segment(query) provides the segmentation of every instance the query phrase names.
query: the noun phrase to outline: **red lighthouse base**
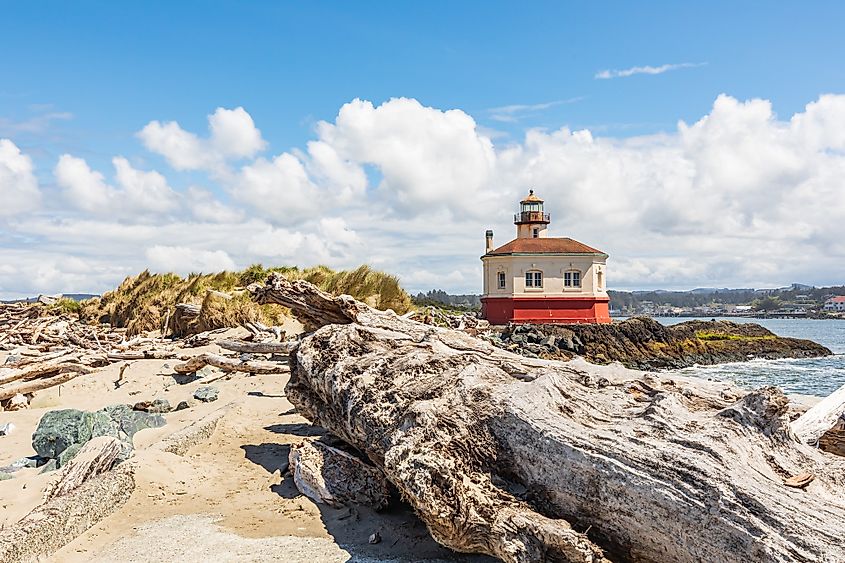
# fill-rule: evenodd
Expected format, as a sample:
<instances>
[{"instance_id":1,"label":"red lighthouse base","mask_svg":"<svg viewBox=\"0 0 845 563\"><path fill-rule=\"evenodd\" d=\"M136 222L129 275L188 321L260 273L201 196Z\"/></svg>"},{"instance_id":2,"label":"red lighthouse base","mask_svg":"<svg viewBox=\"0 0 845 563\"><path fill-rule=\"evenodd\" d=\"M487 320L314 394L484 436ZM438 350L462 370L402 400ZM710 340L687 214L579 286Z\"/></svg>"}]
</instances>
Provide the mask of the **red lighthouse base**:
<instances>
[{"instance_id":1,"label":"red lighthouse base","mask_svg":"<svg viewBox=\"0 0 845 563\"><path fill-rule=\"evenodd\" d=\"M495 325L503 325L511 322L516 323L561 324L600 323L610 323L609 308L609 298L605 297L537 297L520 298L504 297L482 297L482 317Z\"/></svg>"}]
</instances>

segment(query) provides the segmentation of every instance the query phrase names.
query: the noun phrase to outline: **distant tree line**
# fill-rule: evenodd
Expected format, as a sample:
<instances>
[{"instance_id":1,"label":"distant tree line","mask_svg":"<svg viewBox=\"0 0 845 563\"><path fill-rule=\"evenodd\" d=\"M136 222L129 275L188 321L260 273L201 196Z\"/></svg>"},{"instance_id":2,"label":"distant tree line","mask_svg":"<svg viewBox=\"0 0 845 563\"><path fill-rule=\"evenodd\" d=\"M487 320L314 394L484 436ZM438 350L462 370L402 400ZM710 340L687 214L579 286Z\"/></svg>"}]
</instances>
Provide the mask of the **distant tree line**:
<instances>
[{"instance_id":1,"label":"distant tree line","mask_svg":"<svg viewBox=\"0 0 845 563\"><path fill-rule=\"evenodd\" d=\"M845 295L845 286L813 287L794 283L791 287L775 289L711 289L707 288L684 291L667 291L663 290L647 291L608 291L612 310L631 309L639 309L643 302L689 308L703 306L714 303L741 305L753 305L760 310L774 310L784 303L798 302L820 306L831 296ZM434 305L466 310L477 310L481 306L480 295L470 294L453 295L439 289L416 293L412 298L415 305L422 306Z\"/></svg>"},{"instance_id":2,"label":"distant tree line","mask_svg":"<svg viewBox=\"0 0 845 563\"><path fill-rule=\"evenodd\" d=\"M420 292L411 298L413 303L418 306L445 306L449 308L463 310L478 310L481 306L480 295L471 294L457 295L451 295L441 289L427 291L426 293Z\"/></svg>"}]
</instances>

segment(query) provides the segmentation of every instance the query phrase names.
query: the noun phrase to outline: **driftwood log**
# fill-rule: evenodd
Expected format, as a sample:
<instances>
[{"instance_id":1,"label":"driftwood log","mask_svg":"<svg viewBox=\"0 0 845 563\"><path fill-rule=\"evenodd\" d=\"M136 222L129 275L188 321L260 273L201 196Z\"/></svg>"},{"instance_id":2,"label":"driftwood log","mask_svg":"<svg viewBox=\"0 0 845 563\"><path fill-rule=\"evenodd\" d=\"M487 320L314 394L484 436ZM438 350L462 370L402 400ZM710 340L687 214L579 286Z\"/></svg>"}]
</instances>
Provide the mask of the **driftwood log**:
<instances>
[{"instance_id":1,"label":"driftwood log","mask_svg":"<svg viewBox=\"0 0 845 563\"><path fill-rule=\"evenodd\" d=\"M350 454L317 441L305 441L292 445L289 456L289 465L295 486L302 493L317 502L337 507L347 504L365 505L378 510L384 508L390 500L390 489L382 473L376 468L363 462Z\"/></svg>"},{"instance_id":2,"label":"driftwood log","mask_svg":"<svg viewBox=\"0 0 845 563\"><path fill-rule=\"evenodd\" d=\"M326 325L305 338L291 356L291 377L285 393L301 414L364 452L412 504L437 541L458 551L487 553L508 561L647 561L651 562L844 561L845 553L845 460L804 444L795 435L786 416L788 400L778 388L768 387L746 393L727 385L516 356L463 333L425 325L373 309L346 296L332 297L305 283L272 276L264 287L253 288L256 300L283 304L314 326Z\"/></svg>"},{"instance_id":3,"label":"driftwood log","mask_svg":"<svg viewBox=\"0 0 845 563\"><path fill-rule=\"evenodd\" d=\"M111 436L99 436L88 441L73 458L63 467L59 471L48 484L43 494L45 502L55 497L65 495L78 488L89 479L111 469L117 462L123 451L123 446L119 440Z\"/></svg>"},{"instance_id":4,"label":"driftwood log","mask_svg":"<svg viewBox=\"0 0 845 563\"><path fill-rule=\"evenodd\" d=\"M193 373L208 365L215 367L228 372L242 372L256 374L273 374L286 373L290 370L287 365L275 362L245 361L238 359L207 353L203 353L192 357L182 363L175 365L173 369L176 373L183 374Z\"/></svg>"},{"instance_id":5,"label":"driftwood log","mask_svg":"<svg viewBox=\"0 0 845 563\"><path fill-rule=\"evenodd\" d=\"M223 339L215 342L219 347L223 349L240 353L261 354L289 354L297 345L297 341L279 342L259 342L228 339Z\"/></svg>"}]
</instances>

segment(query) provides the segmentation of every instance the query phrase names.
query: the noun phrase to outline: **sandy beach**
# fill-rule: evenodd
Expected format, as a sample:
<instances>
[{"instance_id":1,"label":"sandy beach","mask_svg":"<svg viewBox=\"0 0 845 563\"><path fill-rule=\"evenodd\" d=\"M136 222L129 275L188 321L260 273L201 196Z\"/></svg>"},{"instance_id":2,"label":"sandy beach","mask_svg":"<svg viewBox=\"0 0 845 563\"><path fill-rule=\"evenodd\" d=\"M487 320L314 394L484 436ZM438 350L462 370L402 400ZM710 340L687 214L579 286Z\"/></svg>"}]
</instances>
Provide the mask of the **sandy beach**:
<instances>
[{"instance_id":1,"label":"sandy beach","mask_svg":"<svg viewBox=\"0 0 845 563\"><path fill-rule=\"evenodd\" d=\"M290 444L320 436L323 432L298 415L283 394L287 375L250 376L240 373L225 377L222 372L182 386L171 377L173 360L133 360L123 376L124 383L115 388L121 363L117 363L36 395L30 409L0 413L0 423L12 422L16 429L8 436L0 437L0 466L34 454L30 438L44 412L62 408L93 410L109 405L165 398L173 406L186 399L192 408L165 414L166 426L143 430L134 435L135 454L127 463L134 465L136 486L128 502L50 557L53 562L103 561L262 561L283 557L289 561L418 561L425 560L480 561L486 559L460 555L438 545L408 507L396 501L381 514L362 507L338 509L316 504L299 493L286 471ZM0 481L0 525L9 526L38 505L51 473L41 474L41 468L26 468L14 473L12 479ZM159 445L171 435L214 413L223 413L211 437L180 455L163 451ZM212 383L220 392L217 402L203 403L192 399L192 393L207 379L218 379ZM216 345L185 350L191 354L220 351ZM382 539L375 545L367 540L376 532ZM226 335L241 335L236 329Z\"/></svg>"}]
</instances>

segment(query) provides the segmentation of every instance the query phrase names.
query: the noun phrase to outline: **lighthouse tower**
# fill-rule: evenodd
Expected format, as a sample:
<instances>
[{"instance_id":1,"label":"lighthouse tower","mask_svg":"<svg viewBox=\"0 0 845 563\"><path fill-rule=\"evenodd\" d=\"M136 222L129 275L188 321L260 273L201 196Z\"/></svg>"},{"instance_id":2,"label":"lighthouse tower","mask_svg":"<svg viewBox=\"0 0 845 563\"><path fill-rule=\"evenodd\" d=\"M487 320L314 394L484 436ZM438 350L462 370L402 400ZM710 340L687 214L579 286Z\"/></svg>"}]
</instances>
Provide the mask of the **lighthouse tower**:
<instances>
[{"instance_id":1,"label":"lighthouse tower","mask_svg":"<svg viewBox=\"0 0 845 563\"><path fill-rule=\"evenodd\" d=\"M549 214L544 211L544 202L531 191L520 203L519 212L514 215L517 238L498 248L493 247L493 231L486 231L486 253L482 256L484 285L482 300L482 316L493 324L522 323L604 323L610 322L605 278L607 254L570 238L548 237Z\"/></svg>"}]
</instances>

